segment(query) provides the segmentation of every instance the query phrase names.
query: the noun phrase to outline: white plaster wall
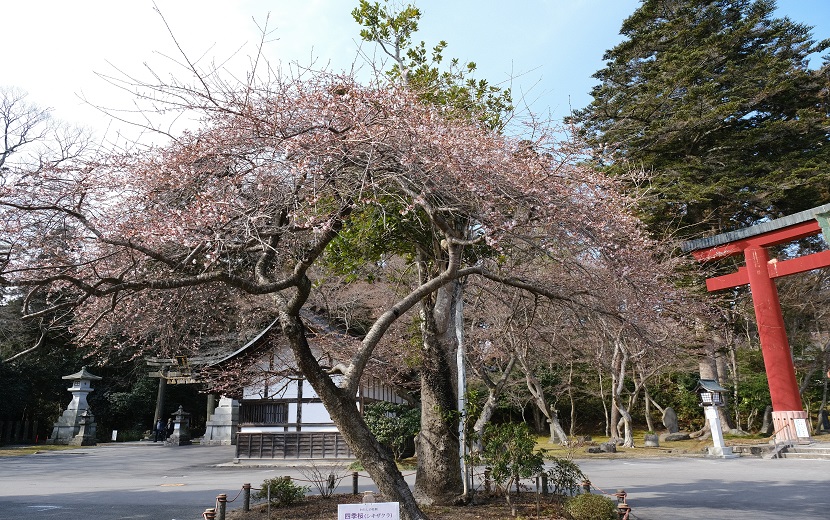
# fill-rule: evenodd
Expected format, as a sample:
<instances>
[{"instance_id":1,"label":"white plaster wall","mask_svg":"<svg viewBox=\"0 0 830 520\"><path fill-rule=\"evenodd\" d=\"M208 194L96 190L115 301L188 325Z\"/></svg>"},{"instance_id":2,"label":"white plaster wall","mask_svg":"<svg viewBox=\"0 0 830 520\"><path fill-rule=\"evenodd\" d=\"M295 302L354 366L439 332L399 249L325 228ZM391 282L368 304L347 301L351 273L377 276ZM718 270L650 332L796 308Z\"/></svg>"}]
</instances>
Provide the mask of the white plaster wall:
<instances>
[{"instance_id":1,"label":"white plaster wall","mask_svg":"<svg viewBox=\"0 0 830 520\"><path fill-rule=\"evenodd\" d=\"M286 430L282 427L268 426L264 426L242 425L240 428L240 433L286 433ZM302 432L338 432L337 428L333 425L317 426L302 426ZM287 433L297 431L294 429L289 429Z\"/></svg>"},{"instance_id":2,"label":"white plaster wall","mask_svg":"<svg viewBox=\"0 0 830 520\"><path fill-rule=\"evenodd\" d=\"M303 386L303 398L317 398L319 397L311 385L311 384L306 381L304 381Z\"/></svg>"},{"instance_id":3,"label":"white plaster wall","mask_svg":"<svg viewBox=\"0 0 830 520\"><path fill-rule=\"evenodd\" d=\"M296 399L298 394L298 382L295 380L279 380L271 381L271 385L269 398L276 399Z\"/></svg>"},{"instance_id":4,"label":"white plaster wall","mask_svg":"<svg viewBox=\"0 0 830 520\"><path fill-rule=\"evenodd\" d=\"M332 423L331 425L321 426L312 426L302 425L302 432L337 432L338 430Z\"/></svg>"},{"instance_id":5,"label":"white plaster wall","mask_svg":"<svg viewBox=\"0 0 830 520\"><path fill-rule=\"evenodd\" d=\"M242 425L240 428L240 433L281 433L285 431L283 427L269 426L264 426Z\"/></svg>"},{"instance_id":6,"label":"white plaster wall","mask_svg":"<svg viewBox=\"0 0 830 520\"><path fill-rule=\"evenodd\" d=\"M394 392L392 387L385 384L379 380L373 379L370 384L362 383L360 392L362 397L382 401L392 402L398 404L406 402Z\"/></svg>"},{"instance_id":7,"label":"white plaster wall","mask_svg":"<svg viewBox=\"0 0 830 520\"><path fill-rule=\"evenodd\" d=\"M297 410L298 408L297 403L288 403L288 407L287 422L292 423L297 423Z\"/></svg>"},{"instance_id":8,"label":"white plaster wall","mask_svg":"<svg viewBox=\"0 0 830 520\"><path fill-rule=\"evenodd\" d=\"M322 403L303 403L303 415L302 417L303 423L332 423L331 418ZM303 427L304 431L306 428L304 425Z\"/></svg>"},{"instance_id":9,"label":"white plaster wall","mask_svg":"<svg viewBox=\"0 0 830 520\"><path fill-rule=\"evenodd\" d=\"M263 389L260 387L245 387L243 390L243 399L263 399Z\"/></svg>"}]
</instances>

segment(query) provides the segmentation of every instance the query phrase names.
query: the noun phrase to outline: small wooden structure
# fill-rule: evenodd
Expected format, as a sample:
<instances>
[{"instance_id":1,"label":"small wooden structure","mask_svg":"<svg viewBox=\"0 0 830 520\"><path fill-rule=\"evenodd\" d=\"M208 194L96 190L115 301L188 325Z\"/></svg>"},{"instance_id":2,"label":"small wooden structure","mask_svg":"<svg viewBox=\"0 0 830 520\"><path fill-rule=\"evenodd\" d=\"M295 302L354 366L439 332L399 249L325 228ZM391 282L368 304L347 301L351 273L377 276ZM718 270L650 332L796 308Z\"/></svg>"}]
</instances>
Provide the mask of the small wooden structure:
<instances>
[{"instance_id":1,"label":"small wooden structure","mask_svg":"<svg viewBox=\"0 0 830 520\"><path fill-rule=\"evenodd\" d=\"M239 401L236 459L333 459L354 457L317 394L294 365L291 352L280 340L278 325L276 320L252 340L236 351L213 364L211 368L220 369L229 364L243 364L247 373L261 374L243 386L239 395L230 396ZM374 377L365 377L355 398L355 406L362 411L367 403L382 401L405 403L404 399L397 394L391 386ZM333 373L332 377L336 382L341 376Z\"/></svg>"}]
</instances>

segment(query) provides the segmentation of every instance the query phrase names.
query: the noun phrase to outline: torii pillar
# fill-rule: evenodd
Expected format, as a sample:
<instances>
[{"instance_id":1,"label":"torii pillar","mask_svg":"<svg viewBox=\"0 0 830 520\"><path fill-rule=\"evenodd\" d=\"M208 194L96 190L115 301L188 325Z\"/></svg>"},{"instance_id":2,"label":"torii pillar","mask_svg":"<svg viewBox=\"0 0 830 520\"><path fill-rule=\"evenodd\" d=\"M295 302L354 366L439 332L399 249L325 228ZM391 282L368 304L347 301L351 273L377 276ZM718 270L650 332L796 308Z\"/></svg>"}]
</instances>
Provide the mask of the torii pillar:
<instances>
[{"instance_id":1,"label":"torii pillar","mask_svg":"<svg viewBox=\"0 0 830 520\"><path fill-rule=\"evenodd\" d=\"M683 251L690 252L697 261L706 262L740 254L744 255L747 266L738 268L738 272L706 279L709 292L750 284L759 335L773 408L773 419L776 442L792 442L802 439L810 439L807 423L807 414L803 408L774 278L830 266L830 250L781 261L769 258L768 247L788 243L822 233L826 243L830 243L830 203L822 206L739 230L707 238L685 242L682 246Z\"/></svg>"}]
</instances>

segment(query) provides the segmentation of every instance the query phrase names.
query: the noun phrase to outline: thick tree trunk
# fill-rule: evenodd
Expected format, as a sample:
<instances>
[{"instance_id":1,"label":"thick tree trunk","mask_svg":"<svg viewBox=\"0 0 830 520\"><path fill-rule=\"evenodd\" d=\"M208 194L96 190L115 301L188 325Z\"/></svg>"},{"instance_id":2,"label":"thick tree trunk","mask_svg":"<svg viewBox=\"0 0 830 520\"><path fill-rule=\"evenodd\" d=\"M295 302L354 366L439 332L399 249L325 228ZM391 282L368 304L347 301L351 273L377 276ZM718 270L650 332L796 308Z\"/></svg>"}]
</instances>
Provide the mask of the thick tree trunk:
<instances>
[{"instance_id":1,"label":"thick tree trunk","mask_svg":"<svg viewBox=\"0 0 830 520\"><path fill-rule=\"evenodd\" d=\"M762 425L760 429L760 433L767 435L771 435L773 433L772 410L772 406L767 405L764 412Z\"/></svg>"},{"instance_id":2,"label":"thick tree trunk","mask_svg":"<svg viewBox=\"0 0 830 520\"><path fill-rule=\"evenodd\" d=\"M498 400L509 377L515 365L516 357L515 351L512 351L506 366L498 381L494 383L487 373L486 369L483 365L477 368L476 372L488 388L488 395L480 414L472 428L476 435L476 443L479 448L481 447L480 440L486 425L490 420L498 404Z\"/></svg>"},{"instance_id":3,"label":"thick tree trunk","mask_svg":"<svg viewBox=\"0 0 830 520\"><path fill-rule=\"evenodd\" d=\"M611 419L603 387L602 369L600 368L598 371L598 377L600 392L600 396L603 406L605 426L605 435L611 438ZM613 405L611 407L613 410Z\"/></svg>"},{"instance_id":4,"label":"thick tree trunk","mask_svg":"<svg viewBox=\"0 0 830 520\"><path fill-rule=\"evenodd\" d=\"M541 432L545 430L546 425L548 422L545 416L536 408L534 415L534 420L535 430L533 431Z\"/></svg>"},{"instance_id":5,"label":"thick tree trunk","mask_svg":"<svg viewBox=\"0 0 830 520\"><path fill-rule=\"evenodd\" d=\"M457 315L454 308L462 294L454 282L437 290L434 300L427 297L422 303L422 333L423 337L421 377L421 430L418 436L417 449L418 463L414 493L420 504L456 504L464 500L464 486L461 472L457 401L455 351L457 347L455 320Z\"/></svg>"},{"instance_id":6,"label":"thick tree trunk","mask_svg":"<svg viewBox=\"0 0 830 520\"><path fill-rule=\"evenodd\" d=\"M555 409L551 408L547 414L550 432L550 438L549 442L552 444L557 442L563 446L568 444L568 438L558 419L558 415Z\"/></svg>"},{"instance_id":7,"label":"thick tree trunk","mask_svg":"<svg viewBox=\"0 0 830 520\"><path fill-rule=\"evenodd\" d=\"M656 432L651 415L651 404L649 395L646 387L643 385L644 393L644 398L643 396L644 404L644 412L646 420L648 430Z\"/></svg>"},{"instance_id":8,"label":"thick tree trunk","mask_svg":"<svg viewBox=\"0 0 830 520\"><path fill-rule=\"evenodd\" d=\"M391 501L399 502L401 507L401 517L407 520L427 520L426 516L421 512L409 487L388 450L382 447L368 428L357 408L354 396L347 395L335 385L328 374L320 367L307 342L303 325L299 317L281 311L280 318L283 334L287 339L300 369L319 396L336 426L346 442L360 461L382 494Z\"/></svg>"},{"instance_id":9,"label":"thick tree trunk","mask_svg":"<svg viewBox=\"0 0 830 520\"><path fill-rule=\"evenodd\" d=\"M621 421L623 424L623 447L634 447L633 435L632 428L632 419L630 414L626 408L622 406L622 402L618 402L619 410L621 417Z\"/></svg>"},{"instance_id":10,"label":"thick tree trunk","mask_svg":"<svg viewBox=\"0 0 830 520\"><path fill-rule=\"evenodd\" d=\"M474 424L473 429L477 439L480 439L483 433L484 428L489 422L497 406L498 394L495 387L493 388L488 388L488 395L482 407L481 413Z\"/></svg>"},{"instance_id":11,"label":"thick tree trunk","mask_svg":"<svg viewBox=\"0 0 830 520\"><path fill-rule=\"evenodd\" d=\"M828 398L828 379L830 379L830 376L826 377L823 377L823 386L822 399L820 407L820 411L825 411L827 406ZM822 353L822 374L828 374L828 365L827 361L828 351L828 347L830 347L830 343L826 343L823 348Z\"/></svg>"},{"instance_id":12,"label":"thick tree trunk","mask_svg":"<svg viewBox=\"0 0 830 520\"><path fill-rule=\"evenodd\" d=\"M527 359L527 352L526 351L517 351L517 358L525 374L526 385L536 405L546 418L550 429L550 437L549 442L564 445L568 445L568 438L558 419L556 411L551 404L549 405L545 396L543 387L532 371Z\"/></svg>"},{"instance_id":13,"label":"thick tree trunk","mask_svg":"<svg viewBox=\"0 0 830 520\"><path fill-rule=\"evenodd\" d=\"M619 368L618 352L615 351L614 357L612 359L612 375L610 389L611 404L610 417L610 434L611 440L620 441L622 436L621 436L619 428L620 418L619 401L617 397L619 390L618 378Z\"/></svg>"},{"instance_id":14,"label":"thick tree trunk","mask_svg":"<svg viewBox=\"0 0 830 520\"><path fill-rule=\"evenodd\" d=\"M730 336L730 340L728 343L728 352L730 381L733 387L732 397L732 401L734 404L732 418L733 416L734 427L741 431L741 416L739 406L737 406L740 398L738 389L739 387L739 367L737 357L737 348L736 341ZM747 430L749 430L749 426L748 426L750 418L747 418Z\"/></svg>"},{"instance_id":15,"label":"thick tree trunk","mask_svg":"<svg viewBox=\"0 0 830 520\"><path fill-rule=\"evenodd\" d=\"M622 399L622 392L624 388L624 380L627 369L628 356L628 352L620 339L614 340L614 353L612 357L612 385L611 389L612 397L612 426L614 430L612 438L620 440L619 424L620 420L624 423L623 442L624 447L634 447L633 438L631 427L631 416L627 408L623 406Z\"/></svg>"},{"instance_id":16,"label":"thick tree trunk","mask_svg":"<svg viewBox=\"0 0 830 520\"><path fill-rule=\"evenodd\" d=\"M573 392L573 360L571 360L569 368L568 389L568 394L570 406L570 425L569 429L570 437L575 437L575 429L576 417L575 402Z\"/></svg>"}]
</instances>

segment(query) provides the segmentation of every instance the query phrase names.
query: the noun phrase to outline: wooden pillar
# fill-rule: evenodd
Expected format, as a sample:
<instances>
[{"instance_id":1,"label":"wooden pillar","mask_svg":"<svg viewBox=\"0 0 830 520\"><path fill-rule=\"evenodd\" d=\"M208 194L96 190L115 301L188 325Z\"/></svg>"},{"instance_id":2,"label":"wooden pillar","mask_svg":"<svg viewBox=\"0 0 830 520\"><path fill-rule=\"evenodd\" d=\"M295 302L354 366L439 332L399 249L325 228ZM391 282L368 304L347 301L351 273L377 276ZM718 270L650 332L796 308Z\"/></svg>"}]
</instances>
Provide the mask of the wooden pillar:
<instances>
[{"instance_id":1,"label":"wooden pillar","mask_svg":"<svg viewBox=\"0 0 830 520\"><path fill-rule=\"evenodd\" d=\"M216 406L216 395L212 393L208 393L207 398L206 421L210 421L211 417L215 410Z\"/></svg>"},{"instance_id":2,"label":"wooden pillar","mask_svg":"<svg viewBox=\"0 0 830 520\"><path fill-rule=\"evenodd\" d=\"M744 250L747 266L747 274L752 294L760 340L772 403L773 410L772 415L776 442L784 442L797 441L800 437L809 438L806 425L807 414L803 410L791 352L784 325L782 312L775 282L770 276L768 253L763 246L753 245Z\"/></svg>"},{"instance_id":3,"label":"wooden pillar","mask_svg":"<svg viewBox=\"0 0 830 520\"><path fill-rule=\"evenodd\" d=\"M769 257L765 247L751 246L744 251L759 334L774 412L803 410L790 349L787 337L775 282L770 278L768 269Z\"/></svg>"},{"instance_id":4,"label":"wooden pillar","mask_svg":"<svg viewBox=\"0 0 830 520\"><path fill-rule=\"evenodd\" d=\"M152 425L152 428L155 428L156 424L158 423L159 419L163 417L164 408L164 404L166 384L166 380L164 372L160 370L159 384L157 396L157 402Z\"/></svg>"},{"instance_id":5,"label":"wooden pillar","mask_svg":"<svg viewBox=\"0 0 830 520\"><path fill-rule=\"evenodd\" d=\"M303 396L303 383L304 379L302 377L297 379L297 398L296 427L296 431L302 431L302 418Z\"/></svg>"}]
</instances>

